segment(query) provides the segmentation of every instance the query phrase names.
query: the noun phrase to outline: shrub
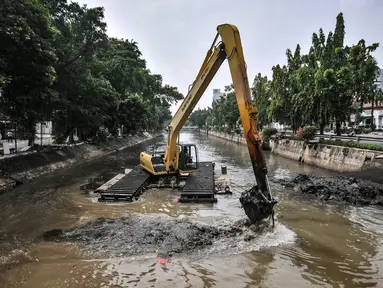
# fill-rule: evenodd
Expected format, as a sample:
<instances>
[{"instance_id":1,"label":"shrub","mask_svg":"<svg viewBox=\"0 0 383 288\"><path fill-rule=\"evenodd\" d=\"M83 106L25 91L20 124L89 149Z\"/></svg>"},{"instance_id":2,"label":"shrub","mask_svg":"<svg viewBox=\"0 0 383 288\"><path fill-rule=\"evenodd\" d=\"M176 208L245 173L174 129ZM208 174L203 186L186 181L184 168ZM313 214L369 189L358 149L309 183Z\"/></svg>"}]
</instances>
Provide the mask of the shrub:
<instances>
[{"instance_id":1,"label":"shrub","mask_svg":"<svg viewBox=\"0 0 383 288\"><path fill-rule=\"evenodd\" d=\"M340 141L328 140L327 139L326 144L331 145L347 147L352 148L365 149L370 150L383 151L383 145L367 143L362 143L351 141Z\"/></svg>"},{"instance_id":2,"label":"shrub","mask_svg":"<svg viewBox=\"0 0 383 288\"><path fill-rule=\"evenodd\" d=\"M372 132L372 129L370 128L364 128L363 131L364 134L368 134Z\"/></svg>"},{"instance_id":3,"label":"shrub","mask_svg":"<svg viewBox=\"0 0 383 288\"><path fill-rule=\"evenodd\" d=\"M354 133L357 134L361 134L363 131L363 129L358 127L356 128L354 128Z\"/></svg>"},{"instance_id":4,"label":"shrub","mask_svg":"<svg viewBox=\"0 0 383 288\"><path fill-rule=\"evenodd\" d=\"M325 132L330 132L331 131L330 127L326 126L324 129Z\"/></svg>"},{"instance_id":5,"label":"shrub","mask_svg":"<svg viewBox=\"0 0 383 288\"><path fill-rule=\"evenodd\" d=\"M224 130L225 133L231 134L231 128L229 127L225 127Z\"/></svg>"},{"instance_id":6,"label":"shrub","mask_svg":"<svg viewBox=\"0 0 383 288\"><path fill-rule=\"evenodd\" d=\"M261 137L264 139L268 139L273 135L277 134L278 132L279 131L275 128L266 128L262 130Z\"/></svg>"},{"instance_id":7,"label":"shrub","mask_svg":"<svg viewBox=\"0 0 383 288\"><path fill-rule=\"evenodd\" d=\"M296 136L305 141L308 141L314 139L317 131L317 128L313 126L304 126L303 128L299 128L298 132L297 132Z\"/></svg>"},{"instance_id":8,"label":"shrub","mask_svg":"<svg viewBox=\"0 0 383 288\"><path fill-rule=\"evenodd\" d=\"M100 143L101 142L105 142L107 140L108 136L109 133L107 131L103 130L98 130L96 135L93 137L92 138L92 142Z\"/></svg>"},{"instance_id":9,"label":"shrub","mask_svg":"<svg viewBox=\"0 0 383 288\"><path fill-rule=\"evenodd\" d=\"M54 143L57 144L64 144L66 140L66 139L65 137L61 135L57 135L56 137L55 135Z\"/></svg>"},{"instance_id":10,"label":"shrub","mask_svg":"<svg viewBox=\"0 0 383 288\"><path fill-rule=\"evenodd\" d=\"M266 128L262 130L261 137L263 142L269 142L270 137L273 135L277 134L278 132L279 131L275 128Z\"/></svg>"},{"instance_id":11,"label":"shrub","mask_svg":"<svg viewBox=\"0 0 383 288\"><path fill-rule=\"evenodd\" d=\"M236 134L241 134L242 132L240 128L236 128L235 131Z\"/></svg>"}]
</instances>

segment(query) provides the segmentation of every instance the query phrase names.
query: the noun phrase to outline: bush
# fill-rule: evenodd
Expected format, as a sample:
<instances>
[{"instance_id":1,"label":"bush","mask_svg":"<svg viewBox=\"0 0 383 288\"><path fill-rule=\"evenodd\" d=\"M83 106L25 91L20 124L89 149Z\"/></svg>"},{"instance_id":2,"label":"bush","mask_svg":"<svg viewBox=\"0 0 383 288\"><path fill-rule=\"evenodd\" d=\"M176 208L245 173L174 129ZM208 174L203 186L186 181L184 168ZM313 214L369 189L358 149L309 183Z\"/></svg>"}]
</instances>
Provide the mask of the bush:
<instances>
[{"instance_id":1,"label":"bush","mask_svg":"<svg viewBox=\"0 0 383 288\"><path fill-rule=\"evenodd\" d=\"M107 140L108 136L109 133L107 131L103 130L99 130L96 135L92 137L92 142L100 143L101 142L105 142Z\"/></svg>"},{"instance_id":2,"label":"bush","mask_svg":"<svg viewBox=\"0 0 383 288\"><path fill-rule=\"evenodd\" d=\"M351 141L340 141L328 140L327 139L326 144L330 145L341 146L345 147L363 149L379 151L383 151L383 145L374 144L366 143L362 143Z\"/></svg>"},{"instance_id":3,"label":"bush","mask_svg":"<svg viewBox=\"0 0 383 288\"><path fill-rule=\"evenodd\" d=\"M229 127L225 127L224 130L225 133L231 134L231 128Z\"/></svg>"},{"instance_id":4,"label":"bush","mask_svg":"<svg viewBox=\"0 0 383 288\"><path fill-rule=\"evenodd\" d=\"M275 128L267 128L263 129L261 133L261 137L263 142L269 142L270 137L273 135L277 134L278 132L279 131Z\"/></svg>"},{"instance_id":5,"label":"bush","mask_svg":"<svg viewBox=\"0 0 383 288\"><path fill-rule=\"evenodd\" d=\"M279 131L275 128L267 128L263 129L261 133L261 137L264 139L265 138L269 138L273 135L277 134L278 132Z\"/></svg>"},{"instance_id":6,"label":"bush","mask_svg":"<svg viewBox=\"0 0 383 288\"><path fill-rule=\"evenodd\" d=\"M64 144L66 140L66 138L64 136L60 135L56 136L55 135L54 144Z\"/></svg>"},{"instance_id":7,"label":"bush","mask_svg":"<svg viewBox=\"0 0 383 288\"><path fill-rule=\"evenodd\" d=\"M363 131L364 134L368 134L372 132L372 129L370 128L364 128Z\"/></svg>"},{"instance_id":8,"label":"bush","mask_svg":"<svg viewBox=\"0 0 383 288\"><path fill-rule=\"evenodd\" d=\"M325 132L330 132L331 131L330 127L326 126L324 129Z\"/></svg>"},{"instance_id":9,"label":"bush","mask_svg":"<svg viewBox=\"0 0 383 288\"><path fill-rule=\"evenodd\" d=\"M308 141L314 139L317 132L317 128L313 126L304 126L303 128L299 128L299 129L296 135L299 138L305 141Z\"/></svg>"},{"instance_id":10,"label":"bush","mask_svg":"<svg viewBox=\"0 0 383 288\"><path fill-rule=\"evenodd\" d=\"M356 128L354 128L354 133L357 134L361 134L363 131L363 129L358 127Z\"/></svg>"},{"instance_id":11,"label":"bush","mask_svg":"<svg viewBox=\"0 0 383 288\"><path fill-rule=\"evenodd\" d=\"M241 134L242 132L240 128L236 128L235 131L236 134Z\"/></svg>"}]
</instances>

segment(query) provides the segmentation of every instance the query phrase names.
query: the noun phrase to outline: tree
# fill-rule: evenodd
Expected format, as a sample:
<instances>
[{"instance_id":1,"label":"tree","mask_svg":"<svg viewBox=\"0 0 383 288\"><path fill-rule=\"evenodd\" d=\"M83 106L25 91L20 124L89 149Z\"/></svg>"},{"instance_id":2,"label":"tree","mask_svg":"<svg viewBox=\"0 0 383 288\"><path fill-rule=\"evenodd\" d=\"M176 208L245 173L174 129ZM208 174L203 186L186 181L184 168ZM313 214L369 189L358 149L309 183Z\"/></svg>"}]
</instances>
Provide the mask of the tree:
<instances>
[{"instance_id":1,"label":"tree","mask_svg":"<svg viewBox=\"0 0 383 288\"><path fill-rule=\"evenodd\" d=\"M324 127L335 119L337 134L340 134L341 124L346 122L350 118L350 114L355 110L353 104L356 100L362 105L367 102L372 102L372 114L373 106L376 101L378 93L375 85L378 69L376 59L370 54L378 48L378 42L367 47L363 39L356 45L350 47L344 46L345 28L343 14L339 13L336 20L336 26L334 32L330 31L326 37L322 29L312 35L312 44L307 55L301 55L299 44L296 48L294 54L288 48L286 52L287 65L276 65L272 67L273 74L270 83L270 102L263 103L258 101L257 106L262 112L266 109L269 119L287 125L292 125L294 131L300 124L319 124L320 132L324 133Z\"/></svg>"},{"instance_id":2,"label":"tree","mask_svg":"<svg viewBox=\"0 0 383 288\"><path fill-rule=\"evenodd\" d=\"M281 67L279 64L272 68L273 73L271 85L271 102L268 111L269 118L275 122L279 122L280 124L291 125L292 123L291 121L292 101L290 97L288 82L288 73L287 68L285 65Z\"/></svg>"},{"instance_id":3,"label":"tree","mask_svg":"<svg viewBox=\"0 0 383 288\"><path fill-rule=\"evenodd\" d=\"M379 47L379 43L374 43L367 47L365 42L362 38L357 45L353 45L350 49L349 57L348 59L351 71L352 71L353 82L352 91L355 101L361 103L361 107L363 107L363 104L369 102L372 104L371 115L371 122L373 125L373 119L374 105L376 101L378 93L375 83L377 78L379 77L379 68L376 59L370 54L373 52ZM370 126L374 130L374 125Z\"/></svg>"},{"instance_id":4,"label":"tree","mask_svg":"<svg viewBox=\"0 0 383 288\"><path fill-rule=\"evenodd\" d=\"M192 126L196 126L199 128L206 126L207 120L210 114L210 109L203 108L205 109L198 109L192 112L189 118L190 121Z\"/></svg>"},{"instance_id":5,"label":"tree","mask_svg":"<svg viewBox=\"0 0 383 288\"><path fill-rule=\"evenodd\" d=\"M262 76L261 73L258 73L254 80L252 89L254 105L258 108L258 114L257 118L259 129L262 130L264 126L270 123L269 118L268 112L267 110L270 105L271 93L271 84L267 77L268 76Z\"/></svg>"},{"instance_id":6,"label":"tree","mask_svg":"<svg viewBox=\"0 0 383 288\"><path fill-rule=\"evenodd\" d=\"M233 85L230 85L225 87L224 101L221 102L221 113L223 114L223 118L224 122L229 128L230 129L235 129L240 118L240 114Z\"/></svg>"},{"instance_id":7,"label":"tree","mask_svg":"<svg viewBox=\"0 0 383 288\"><path fill-rule=\"evenodd\" d=\"M80 139L87 139L97 135L101 126L114 135L118 134L117 129L124 125L126 133L134 133L146 129L160 129L171 116L169 108L171 104L183 98L176 88L162 83L162 76L152 74L148 69L136 42L131 40L108 38L106 34L106 24L104 20L104 8L98 7L89 9L74 2L69 3L65 0L45 0L46 4L50 8L55 26L60 33L56 40L55 45L58 58L56 69L58 73L57 80L53 86L58 96L52 106L52 115L56 133L73 141L73 134L76 128Z\"/></svg>"},{"instance_id":8,"label":"tree","mask_svg":"<svg viewBox=\"0 0 383 288\"><path fill-rule=\"evenodd\" d=\"M23 127L30 145L33 143L35 135L35 128L37 121L43 120L48 112L46 104L52 99L54 94L51 89L51 85L55 79L56 75L54 65L56 60L55 51L52 45L57 34L52 24L48 9L38 0L24 0L16 1L4 0L0 14L0 89L1 93L0 106L3 107L5 114L12 119L18 121L19 125Z\"/></svg>"}]
</instances>

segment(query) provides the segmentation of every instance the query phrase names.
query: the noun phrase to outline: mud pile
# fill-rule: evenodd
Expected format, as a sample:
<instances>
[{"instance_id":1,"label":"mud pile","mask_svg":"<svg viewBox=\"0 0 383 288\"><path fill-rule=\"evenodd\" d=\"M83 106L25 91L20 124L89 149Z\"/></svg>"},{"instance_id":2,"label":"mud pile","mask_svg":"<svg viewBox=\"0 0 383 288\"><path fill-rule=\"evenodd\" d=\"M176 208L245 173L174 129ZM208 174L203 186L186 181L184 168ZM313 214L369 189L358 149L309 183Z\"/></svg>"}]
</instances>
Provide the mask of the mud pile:
<instances>
[{"instance_id":1,"label":"mud pile","mask_svg":"<svg viewBox=\"0 0 383 288\"><path fill-rule=\"evenodd\" d=\"M84 184L80 185L80 189L86 192L91 192L103 185L104 183L108 181L112 178L118 174L116 173L115 173L107 171L100 174L93 178L87 180Z\"/></svg>"},{"instance_id":2,"label":"mud pile","mask_svg":"<svg viewBox=\"0 0 383 288\"><path fill-rule=\"evenodd\" d=\"M165 253L169 255L183 253L187 254L211 245L216 241L223 238L242 237L237 240L249 241L255 238L255 231L259 232L263 228L253 226L246 220L238 220L237 222L224 225L210 225L203 223L193 221L185 218L179 219L173 219L166 217L145 215L145 217L139 216L107 219L101 218L88 223L83 226L67 230L57 229L45 232L42 238L46 241L54 241L77 242L84 244L85 248L99 255L118 256L124 256L139 255L151 253Z\"/></svg>"},{"instance_id":3,"label":"mud pile","mask_svg":"<svg viewBox=\"0 0 383 288\"><path fill-rule=\"evenodd\" d=\"M345 202L356 205L378 205L383 206L383 185L378 184L371 182L350 177L341 176L331 177L322 177L306 174L299 174L293 179L272 179L273 182L281 184L287 187L291 187L303 193L314 195L325 201L330 200L334 200L342 202Z\"/></svg>"}]
</instances>

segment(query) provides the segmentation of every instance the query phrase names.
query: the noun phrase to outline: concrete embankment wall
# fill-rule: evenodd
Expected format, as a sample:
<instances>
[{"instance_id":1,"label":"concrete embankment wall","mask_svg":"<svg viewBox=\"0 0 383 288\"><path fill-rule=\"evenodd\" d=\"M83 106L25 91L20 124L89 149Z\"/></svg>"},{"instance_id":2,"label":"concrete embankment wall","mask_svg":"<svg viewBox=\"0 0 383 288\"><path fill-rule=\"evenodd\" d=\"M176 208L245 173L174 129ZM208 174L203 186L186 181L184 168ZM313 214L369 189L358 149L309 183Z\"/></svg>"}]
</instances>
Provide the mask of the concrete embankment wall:
<instances>
[{"instance_id":1,"label":"concrete embankment wall","mask_svg":"<svg viewBox=\"0 0 383 288\"><path fill-rule=\"evenodd\" d=\"M227 140L240 144L242 144L246 145L246 140L244 136L242 135L234 134L230 134L223 132L214 131L210 130L208 131L204 130L200 130L200 133L204 133L210 135Z\"/></svg>"},{"instance_id":2,"label":"concrete embankment wall","mask_svg":"<svg viewBox=\"0 0 383 288\"><path fill-rule=\"evenodd\" d=\"M374 163L378 164L376 157L382 153L380 152L369 150L322 144L317 143L315 144L308 144L302 141L291 140L287 139L282 139L280 140L270 140L270 145L273 153L308 164L340 172L351 172L360 171L367 167L374 166Z\"/></svg>"},{"instance_id":3,"label":"concrete embankment wall","mask_svg":"<svg viewBox=\"0 0 383 288\"><path fill-rule=\"evenodd\" d=\"M40 176L78 163L84 161L94 159L137 144L153 138L159 134L144 133L133 136L125 136L121 138L112 139L98 145L93 145L86 143L77 145L58 147L50 147L41 152L33 152L0 159L0 192L14 186L17 181L24 182L31 181Z\"/></svg>"},{"instance_id":4,"label":"concrete embankment wall","mask_svg":"<svg viewBox=\"0 0 383 288\"><path fill-rule=\"evenodd\" d=\"M352 176L359 177L374 181L379 183L383 182L383 160L376 159L376 156L381 155L383 152L331 145L321 144L307 144L302 141L284 139L280 140L270 140L270 146L273 153L304 163L331 170ZM243 135L233 135L223 132L200 130L203 133L230 141L241 144L247 144Z\"/></svg>"}]
</instances>

